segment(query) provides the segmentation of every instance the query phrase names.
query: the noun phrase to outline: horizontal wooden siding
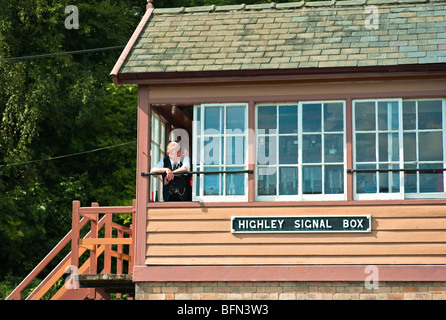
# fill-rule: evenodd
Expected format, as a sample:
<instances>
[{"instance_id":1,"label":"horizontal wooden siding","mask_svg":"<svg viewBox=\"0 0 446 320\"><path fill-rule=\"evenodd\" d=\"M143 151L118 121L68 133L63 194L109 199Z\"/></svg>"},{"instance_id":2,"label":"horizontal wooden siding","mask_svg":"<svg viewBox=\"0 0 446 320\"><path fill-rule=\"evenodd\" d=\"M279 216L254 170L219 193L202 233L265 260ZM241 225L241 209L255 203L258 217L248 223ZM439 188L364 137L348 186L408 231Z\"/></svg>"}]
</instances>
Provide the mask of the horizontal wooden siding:
<instances>
[{"instance_id":1,"label":"horizontal wooden siding","mask_svg":"<svg viewBox=\"0 0 446 320\"><path fill-rule=\"evenodd\" d=\"M395 205L367 206L353 205L343 206L300 207L232 207L178 208L148 208L146 264L151 265L237 265L262 264L269 265L294 264L446 264L446 205ZM372 231L368 233L287 233L231 234L231 216L298 216L300 215L372 215Z\"/></svg>"}]
</instances>

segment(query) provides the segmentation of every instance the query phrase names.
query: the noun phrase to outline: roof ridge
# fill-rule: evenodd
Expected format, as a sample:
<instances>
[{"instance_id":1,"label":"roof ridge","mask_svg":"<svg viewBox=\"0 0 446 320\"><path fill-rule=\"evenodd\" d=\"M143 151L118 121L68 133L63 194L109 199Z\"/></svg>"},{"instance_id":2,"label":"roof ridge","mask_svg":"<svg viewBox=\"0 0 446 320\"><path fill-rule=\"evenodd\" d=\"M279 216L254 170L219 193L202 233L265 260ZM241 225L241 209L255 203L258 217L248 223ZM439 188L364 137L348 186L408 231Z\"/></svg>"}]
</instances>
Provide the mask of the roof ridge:
<instances>
[{"instance_id":1,"label":"roof ridge","mask_svg":"<svg viewBox=\"0 0 446 320\"><path fill-rule=\"evenodd\" d=\"M187 13L210 12L241 11L249 11L275 9L279 10L300 8L307 7L339 7L354 6L377 5L390 5L407 4L428 3L439 3L446 2L446 0L340 0L342 1L334 0L330 0L326 1L307 1L278 3L274 2L263 4L252 4L248 5L244 4L234 5L228 5L218 6L214 5L190 7L160 8L155 8L154 13L159 14L174 14Z\"/></svg>"}]
</instances>

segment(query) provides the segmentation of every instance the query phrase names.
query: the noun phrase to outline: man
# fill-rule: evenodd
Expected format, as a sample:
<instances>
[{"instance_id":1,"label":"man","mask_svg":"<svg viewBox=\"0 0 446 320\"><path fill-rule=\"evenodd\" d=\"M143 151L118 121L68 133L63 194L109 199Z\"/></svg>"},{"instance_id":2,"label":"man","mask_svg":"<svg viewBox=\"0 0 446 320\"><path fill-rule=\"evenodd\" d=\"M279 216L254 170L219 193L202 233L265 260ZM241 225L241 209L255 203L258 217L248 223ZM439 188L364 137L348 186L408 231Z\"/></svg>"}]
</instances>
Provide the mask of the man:
<instances>
[{"instance_id":1,"label":"man","mask_svg":"<svg viewBox=\"0 0 446 320\"><path fill-rule=\"evenodd\" d=\"M164 181L163 192L163 197L164 201L191 201L191 195L190 174L177 174L182 172L186 173L190 171L190 157L181 154L181 148L178 142L171 142L167 145L166 152L168 157L162 159L151 169L150 173L161 173Z\"/></svg>"}]
</instances>

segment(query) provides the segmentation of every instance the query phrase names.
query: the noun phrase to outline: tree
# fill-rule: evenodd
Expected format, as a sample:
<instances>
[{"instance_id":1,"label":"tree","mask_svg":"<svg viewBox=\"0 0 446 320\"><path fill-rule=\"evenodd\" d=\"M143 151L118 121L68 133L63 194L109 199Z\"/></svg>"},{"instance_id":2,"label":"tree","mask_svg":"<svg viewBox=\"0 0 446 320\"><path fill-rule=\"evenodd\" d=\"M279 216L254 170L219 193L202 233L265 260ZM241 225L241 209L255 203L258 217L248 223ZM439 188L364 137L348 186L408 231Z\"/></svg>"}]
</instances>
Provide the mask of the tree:
<instances>
[{"instance_id":1,"label":"tree","mask_svg":"<svg viewBox=\"0 0 446 320\"><path fill-rule=\"evenodd\" d=\"M90 150L136 140L136 91L133 86L116 88L112 83L109 74L120 53L116 50L72 55L63 55L47 58L0 62L0 261L0 280L6 272L22 275L34 267L71 227L71 201L77 198L86 204L95 200L104 205L113 205L131 201L134 197L136 144L128 144L94 153L83 153ZM0 0L0 59L123 45L127 42L145 10L146 1L129 1L7 0ZM67 16L64 9L68 4L77 6L79 10L79 29L66 29L64 23ZM58 156L77 153L81 155L54 160L47 160ZM28 162L42 159L47 161Z\"/></svg>"}]
</instances>

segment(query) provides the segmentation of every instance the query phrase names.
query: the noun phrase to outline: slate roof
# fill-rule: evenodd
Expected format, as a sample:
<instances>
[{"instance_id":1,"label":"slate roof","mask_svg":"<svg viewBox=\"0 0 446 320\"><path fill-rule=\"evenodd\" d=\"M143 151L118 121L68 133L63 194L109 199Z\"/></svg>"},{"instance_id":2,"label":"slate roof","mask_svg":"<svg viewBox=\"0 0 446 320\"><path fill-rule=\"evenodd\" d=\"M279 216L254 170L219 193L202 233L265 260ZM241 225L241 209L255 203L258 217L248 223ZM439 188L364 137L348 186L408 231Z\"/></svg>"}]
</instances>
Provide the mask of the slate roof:
<instances>
[{"instance_id":1,"label":"slate roof","mask_svg":"<svg viewBox=\"0 0 446 320\"><path fill-rule=\"evenodd\" d=\"M446 63L446 0L349 0L345 1L302 2L259 5L215 6L187 8L155 9L120 68L119 73L187 72L202 71L314 68ZM375 30L372 25L378 21L372 19L372 9L378 9L379 24Z\"/></svg>"}]
</instances>

